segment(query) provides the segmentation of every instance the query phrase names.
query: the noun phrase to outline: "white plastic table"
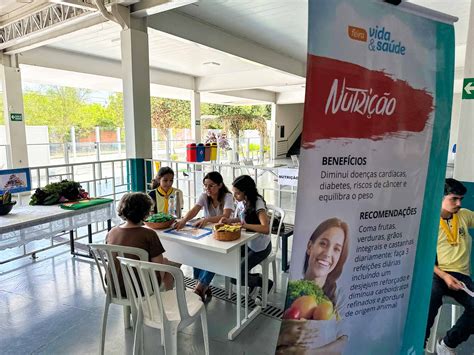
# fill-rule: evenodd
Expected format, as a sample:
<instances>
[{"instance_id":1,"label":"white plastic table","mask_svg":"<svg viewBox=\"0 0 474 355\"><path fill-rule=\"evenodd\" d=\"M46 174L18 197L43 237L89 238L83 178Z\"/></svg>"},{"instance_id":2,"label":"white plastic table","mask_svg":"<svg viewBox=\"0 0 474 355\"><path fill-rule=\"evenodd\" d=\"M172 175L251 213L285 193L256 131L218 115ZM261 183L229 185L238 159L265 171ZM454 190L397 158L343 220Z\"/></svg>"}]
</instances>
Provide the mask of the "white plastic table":
<instances>
[{"instance_id":1,"label":"white plastic table","mask_svg":"<svg viewBox=\"0 0 474 355\"><path fill-rule=\"evenodd\" d=\"M106 203L77 210L66 210L59 207L59 205L47 206L14 206L13 210L8 214L4 216L0 216L0 251L5 249L24 246L31 241L53 237L58 234L66 231L70 231L70 242L71 254L78 255L82 255L75 252L73 230L88 225L88 232L89 242L92 243L92 233L91 224L97 222L107 221L109 230L111 227L111 219L116 215L113 201ZM46 248L27 254L24 250L24 254L20 257L33 254ZM11 259L0 262L0 264L19 258L19 256Z\"/></svg>"},{"instance_id":2,"label":"white plastic table","mask_svg":"<svg viewBox=\"0 0 474 355\"><path fill-rule=\"evenodd\" d=\"M241 247L246 245L249 241L257 237L258 233L243 231L241 238L235 241L225 242L215 240L211 234L200 239L194 239L175 235L167 233L161 230L156 231L166 251L166 257L176 262L216 273L225 276L235 278L237 285L241 285ZM248 292L245 293L244 311L243 318L241 312L241 288L237 286L237 298L236 325L228 333L228 339L233 340L261 311L261 307L257 306L249 314L248 303ZM245 269L248 269L247 259L249 254L246 246L245 248ZM244 285L248 287L248 273L245 273L245 281Z\"/></svg>"}]
</instances>

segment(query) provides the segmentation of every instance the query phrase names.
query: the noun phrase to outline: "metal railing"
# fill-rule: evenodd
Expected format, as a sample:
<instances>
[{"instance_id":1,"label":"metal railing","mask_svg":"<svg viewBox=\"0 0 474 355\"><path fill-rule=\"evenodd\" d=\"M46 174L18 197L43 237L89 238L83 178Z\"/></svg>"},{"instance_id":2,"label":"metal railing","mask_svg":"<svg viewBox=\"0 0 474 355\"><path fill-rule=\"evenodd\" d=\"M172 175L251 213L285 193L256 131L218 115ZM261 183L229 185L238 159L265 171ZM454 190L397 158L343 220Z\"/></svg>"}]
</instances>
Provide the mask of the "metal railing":
<instances>
[{"instance_id":1,"label":"metal railing","mask_svg":"<svg viewBox=\"0 0 474 355\"><path fill-rule=\"evenodd\" d=\"M30 167L32 190L43 187L50 183L65 180L73 180L81 184L84 189L89 192L91 197L99 197L110 198L115 201L119 201L122 195L131 190L131 177L129 171L127 158L126 159L114 160L94 162L87 162L75 164L63 164L48 166L42 166ZM31 255L35 257L36 253L44 251L58 246L70 244L68 232L66 230L63 234L57 235L25 244L14 250L4 250L0 251L0 256L1 264ZM92 232L94 234L106 231L107 227L106 221L91 224ZM87 237L88 231L85 226L76 230L74 239L79 240ZM30 197L30 193L23 193L16 196L21 204L28 204Z\"/></svg>"},{"instance_id":2,"label":"metal railing","mask_svg":"<svg viewBox=\"0 0 474 355\"><path fill-rule=\"evenodd\" d=\"M277 172L278 168L261 165L251 165L227 164L212 162L191 162L168 160L147 160L151 165L153 170L150 175L154 176L160 166L169 166L175 171L174 186L183 191L184 199L184 210L188 210L193 207L200 194L204 191L202 185L203 179L207 172L216 171L221 173L228 188L230 189L232 181L238 176L245 174L249 175L255 180L256 184L267 203L274 204L283 208L288 214L288 222L294 220L294 216L296 204L296 187L282 186L278 185ZM147 192L150 190L151 181L145 181L147 188ZM146 166L150 164L145 164L145 177L148 173Z\"/></svg>"},{"instance_id":3,"label":"metal railing","mask_svg":"<svg viewBox=\"0 0 474 355\"><path fill-rule=\"evenodd\" d=\"M230 188L233 180L239 175L246 174L252 175L267 203L274 204L280 206L288 213L288 222L292 223L296 202L296 188L281 187L276 180L276 168L262 165L253 166L233 164L217 164L213 162L196 163L168 160L148 160L153 168L152 175L156 174L156 162L161 166L170 166L175 172L175 186L183 191L185 199L184 209L189 210L195 203L199 195L203 192L202 181L206 173L212 171L218 171L223 175L226 185ZM30 168L32 189L41 188L52 182L57 182L67 179L79 182L85 190L89 192L91 197L101 197L112 198L115 202L119 201L123 194L131 190L131 178L128 159L120 159L116 160L97 161L69 164L61 164L46 166L36 166ZM8 259L8 261L40 252L59 246L68 244L70 240L57 240L64 235L59 235L40 241L31 242L34 247L40 246L30 251L24 246L21 255ZM97 223L92 226L93 234L106 231L106 223ZM87 228L80 228L76 233L75 240L79 240L87 237ZM24 194L17 196L21 203L25 204L29 202L30 194ZM0 254L0 260L6 260L2 254L9 250L2 250ZM150 181L146 181L147 191L150 190ZM144 176L147 176L146 163Z\"/></svg>"}]
</instances>

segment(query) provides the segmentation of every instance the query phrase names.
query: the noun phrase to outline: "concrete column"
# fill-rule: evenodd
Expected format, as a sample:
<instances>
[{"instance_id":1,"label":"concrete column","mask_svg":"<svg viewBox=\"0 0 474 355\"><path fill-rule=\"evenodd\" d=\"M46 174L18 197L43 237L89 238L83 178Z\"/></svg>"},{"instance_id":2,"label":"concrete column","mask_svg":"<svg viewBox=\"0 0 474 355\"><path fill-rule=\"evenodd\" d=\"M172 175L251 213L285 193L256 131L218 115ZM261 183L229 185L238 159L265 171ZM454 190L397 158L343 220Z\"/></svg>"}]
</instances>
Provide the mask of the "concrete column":
<instances>
[{"instance_id":1,"label":"concrete column","mask_svg":"<svg viewBox=\"0 0 474 355\"><path fill-rule=\"evenodd\" d=\"M72 148L72 151L74 159L78 158L77 157L77 144L76 140L75 127L73 126L71 126L70 132L70 136Z\"/></svg>"},{"instance_id":2,"label":"concrete column","mask_svg":"<svg viewBox=\"0 0 474 355\"><path fill-rule=\"evenodd\" d=\"M195 141L196 143L200 143L201 141L201 113L200 106L201 102L200 97L200 93L198 92L193 92L191 98L191 127L192 137Z\"/></svg>"},{"instance_id":3,"label":"concrete column","mask_svg":"<svg viewBox=\"0 0 474 355\"><path fill-rule=\"evenodd\" d=\"M25 119L24 115L23 96L21 80L21 74L16 56L2 55L0 52L0 75L2 82L3 90L4 118L6 130L6 135L7 143L10 147L7 159L11 160L11 168L20 168L29 167L26 137Z\"/></svg>"},{"instance_id":4,"label":"concrete column","mask_svg":"<svg viewBox=\"0 0 474 355\"><path fill-rule=\"evenodd\" d=\"M277 106L274 102L271 105L271 129L269 130L270 150L270 160L274 161L276 154L276 146L277 142L275 138L276 136L276 128L277 130L276 123L276 114Z\"/></svg>"},{"instance_id":5,"label":"concrete column","mask_svg":"<svg viewBox=\"0 0 474 355\"><path fill-rule=\"evenodd\" d=\"M122 128L118 127L116 129L116 139L118 146L118 151L119 159L121 159L122 150L121 149L121 129Z\"/></svg>"},{"instance_id":6,"label":"concrete column","mask_svg":"<svg viewBox=\"0 0 474 355\"><path fill-rule=\"evenodd\" d=\"M95 128L95 136L96 154L96 160L99 161L100 161L101 153L101 148L100 141L101 143L100 132L100 128L101 127L97 126Z\"/></svg>"},{"instance_id":7,"label":"concrete column","mask_svg":"<svg viewBox=\"0 0 474 355\"><path fill-rule=\"evenodd\" d=\"M170 128L169 127L166 131L166 136L165 134L166 142L165 141L166 149L166 160L170 160L171 151L172 147L171 148L172 133L172 129Z\"/></svg>"},{"instance_id":8,"label":"concrete column","mask_svg":"<svg viewBox=\"0 0 474 355\"><path fill-rule=\"evenodd\" d=\"M474 126L474 99L463 99L461 105L461 113L459 123L458 137L456 145L456 155L454 165L454 178L463 181L470 182L474 182L474 142L473 138ZM466 52L464 72L464 78L474 78L474 42L474 6L471 5L467 39L466 46ZM465 90L464 85L463 86L463 90Z\"/></svg>"},{"instance_id":9,"label":"concrete column","mask_svg":"<svg viewBox=\"0 0 474 355\"><path fill-rule=\"evenodd\" d=\"M151 120L150 95L149 60L149 56L147 26L146 18L135 19L130 17L130 28L121 32L122 72L123 84L124 104L125 138L126 142L127 158L130 159L131 187L134 191L145 191L145 179L149 179L144 176L145 166L144 159L152 159Z\"/></svg>"}]
</instances>

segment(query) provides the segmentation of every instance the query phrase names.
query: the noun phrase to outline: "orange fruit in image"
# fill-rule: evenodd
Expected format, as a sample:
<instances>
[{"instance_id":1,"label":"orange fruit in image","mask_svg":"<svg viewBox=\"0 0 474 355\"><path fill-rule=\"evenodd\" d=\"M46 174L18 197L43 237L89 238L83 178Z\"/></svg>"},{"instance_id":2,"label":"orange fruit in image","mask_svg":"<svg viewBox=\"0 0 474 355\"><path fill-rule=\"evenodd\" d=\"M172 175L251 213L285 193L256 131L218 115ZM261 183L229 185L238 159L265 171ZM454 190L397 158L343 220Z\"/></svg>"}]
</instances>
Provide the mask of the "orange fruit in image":
<instances>
[{"instance_id":1,"label":"orange fruit in image","mask_svg":"<svg viewBox=\"0 0 474 355\"><path fill-rule=\"evenodd\" d=\"M322 302L313 310L312 319L317 320L329 320L333 317L333 313L334 311L332 302L328 300L325 300Z\"/></svg>"},{"instance_id":2,"label":"orange fruit in image","mask_svg":"<svg viewBox=\"0 0 474 355\"><path fill-rule=\"evenodd\" d=\"M296 299L292 304L290 308L295 308L299 310L300 314L300 318L311 319L314 310L318 305L316 300L314 296L301 296Z\"/></svg>"}]
</instances>

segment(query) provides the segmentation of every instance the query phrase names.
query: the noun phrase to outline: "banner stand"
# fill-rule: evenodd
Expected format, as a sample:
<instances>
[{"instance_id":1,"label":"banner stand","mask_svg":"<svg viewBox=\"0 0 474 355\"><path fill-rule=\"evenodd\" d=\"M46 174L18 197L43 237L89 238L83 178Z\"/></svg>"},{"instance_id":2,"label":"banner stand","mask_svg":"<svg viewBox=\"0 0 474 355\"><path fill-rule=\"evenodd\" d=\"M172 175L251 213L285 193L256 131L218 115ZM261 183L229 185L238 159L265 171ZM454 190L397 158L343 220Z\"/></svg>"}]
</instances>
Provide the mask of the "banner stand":
<instances>
[{"instance_id":1,"label":"banner stand","mask_svg":"<svg viewBox=\"0 0 474 355\"><path fill-rule=\"evenodd\" d=\"M436 249L437 232L448 149L454 74L454 18L415 5L393 1L312 0L309 4L307 79L294 236L287 297L276 353L393 354L422 354Z\"/></svg>"}]
</instances>

